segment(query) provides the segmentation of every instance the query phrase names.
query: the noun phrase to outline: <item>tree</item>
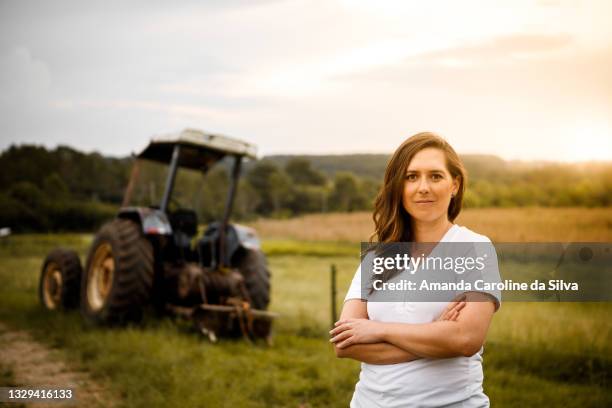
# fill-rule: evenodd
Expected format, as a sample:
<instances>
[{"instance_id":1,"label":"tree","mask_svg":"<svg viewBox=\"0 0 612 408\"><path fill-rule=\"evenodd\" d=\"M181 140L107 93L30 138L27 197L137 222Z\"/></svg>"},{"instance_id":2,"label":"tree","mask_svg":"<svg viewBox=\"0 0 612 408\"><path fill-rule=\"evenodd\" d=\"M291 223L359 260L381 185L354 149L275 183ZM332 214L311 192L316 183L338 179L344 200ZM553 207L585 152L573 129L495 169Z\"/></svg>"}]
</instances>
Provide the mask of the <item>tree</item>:
<instances>
[{"instance_id":1,"label":"tree","mask_svg":"<svg viewBox=\"0 0 612 408\"><path fill-rule=\"evenodd\" d=\"M288 161L285 167L286 172L296 185L314 185L321 186L326 183L326 177L320 172L312 169L310 160L302 158L296 158Z\"/></svg>"},{"instance_id":2,"label":"tree","mask_svg":"<svg viewBox=\"0 0 612 408\"><path fill-rule=\"evenodd\" d=\"M247 180L241 179L238 186L237 195L235 199L234 212L236 219L250 219L254 217L256 213L256 210L261 201L261 198L259 194Z\"/></svg>"},{"instance_id":3,"label":"tree","mask_svg":"<svg viewBox=\"0 0 612 408\"><path fill-rule=\"evenodd\" d=\"M332 210L337 211L347 211L349 212L359 210L366 209L368 204L366 196L362 192L355 176L350 173L344 172L340 172L336 174L334 182L334 187L330 195L329 203Z\"/></svg>"},{"instance_id":4,"label":"tree","mask_svg":"<svg viewBox=\"0 0 612 408\"><path fill-rule=\"evenodd\" d=\"M43 180L43 190L46 195L50 198L57 200L64 200L70 198L70 193L66 184L58 174L54 172Z\"/></svg>"},{"instance_id":5,"label":"tree","mask_svg":"<svg viewBox=\"0 0 612 408\"><path fill-rule=\"evenodd\" d=\"M291 201L287 204L293 214L298 214L318 212L327 212L327 203L329 192L325 187L308 185L298 185L293 187L292 192Z\"/></svg>"},{"instance_id":6,"label":"tree","mask_svg":"<svg viewBox=\"0 0 612 408\"><path fill-rule=\"evenodd\" d=\"M284 204L290 202L291 196L291 179L280 169L273 163L267 160L262 160L256 164L246 176L247 180L259 195L261 200L257 208L258 214L269 215L280 210Z\"/></svg>"},{"instance_id":7,"label":"tree","mask_svg":"<svg viewBox=\"0 0 612 408\"><path fill-rule=\"evenodd\" d=\"M203 221L209 222L215 220L220 220L223 215L226 203L230 180L227 170L220 166L214 166L203 178L200 174L197 189L193 190L198 192L197 198L200 211L200 215Z\"/></svg>"},{"instance_id":8,"label":"tree","mask_svg":"<svg viewBox=\"0 0 612 408\"><path fill-rule=\"evenodd\" d=\"M291 185L291 181L287 174L278 170L277 172L270 174L269 180L269 189L272 199L273 207L275 213L279 213L284 204L290 202L292 193Z\"/></svg>"}]
</instances>

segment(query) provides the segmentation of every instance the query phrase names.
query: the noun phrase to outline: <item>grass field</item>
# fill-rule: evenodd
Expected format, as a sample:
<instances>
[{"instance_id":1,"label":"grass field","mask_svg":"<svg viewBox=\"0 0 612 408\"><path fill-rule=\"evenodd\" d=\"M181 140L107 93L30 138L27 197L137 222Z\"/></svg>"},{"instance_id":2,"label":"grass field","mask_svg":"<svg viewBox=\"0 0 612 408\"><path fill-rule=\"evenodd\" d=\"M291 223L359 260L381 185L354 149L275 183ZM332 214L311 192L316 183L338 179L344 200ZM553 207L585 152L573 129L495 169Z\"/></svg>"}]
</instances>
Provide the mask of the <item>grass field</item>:
<instances>
[{"instance_id":1,"label":"grass field","mask_svg":"<svg viewBox=\"0 0 612 408\"><path fill-rule=\"evenodd\" d=\"M531 208L498 208L463 210L455 222L490 237L493 241L502 242L584 241L589 242L610 242L612 238L612 208ZM360 213L320 214L309 215L289 220L262 220L251 224L265 239L287 239L315 241L343 241L354 242L367 241L373 230L372 213L358 212Z\"/></svg>"},{"instance_id":2,"label":"grass field","mask_svg":"<svg viewBox=\"0 0 612 408\"><path fill-rule=\"evenodd\" d=\"M36 339L54 347L70 362L110 385L125 407L190 407L347 406L359 372L359 362L335 359L326 334L330 320L329 270L332 263L338 267L339 303L357 266L359 241L368 238L369 215L361 213L306 217L302 219L283 221L266 220L254 223L263 237L273 276L272 310L282 314L275 326L274 346L270 347L225 340L218 344L210 344L191 332L186 324L165 319L147 319L143 326L120 329L104 329L85 325L78 313L56 314L44 312L38 305L36 290L41 262L47 251L59 244L77 249L83 257L93 236L75 234L14 236L0 245L0 320L13 328L29 330ZM570 304L562 303L505 303L494 318L485 349L485 390L496 407L548 406L585 407L612 406L612 394L609 390L612 370L612 306L607 303ZM507 209L467 211L458 222L499 241L534 241L553 240L610 241L612 237L612 209ZM0 367L0 382L11 382L11 367Z\"/></svg>"}]
</instances>

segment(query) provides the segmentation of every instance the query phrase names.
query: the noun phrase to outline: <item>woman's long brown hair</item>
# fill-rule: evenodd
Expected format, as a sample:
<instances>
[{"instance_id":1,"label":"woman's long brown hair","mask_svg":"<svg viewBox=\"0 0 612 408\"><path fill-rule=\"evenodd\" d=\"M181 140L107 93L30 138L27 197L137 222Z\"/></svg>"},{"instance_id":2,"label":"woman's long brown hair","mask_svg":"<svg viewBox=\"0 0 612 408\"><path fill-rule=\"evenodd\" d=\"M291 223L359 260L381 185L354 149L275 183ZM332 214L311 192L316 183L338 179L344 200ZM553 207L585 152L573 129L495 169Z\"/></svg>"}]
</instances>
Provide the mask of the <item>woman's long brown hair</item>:
<instances>
[{"instance_id":1,"label":"woman's long brown hair","mask_svg":"<svg viewBox=\"0 0 612 408\"><path fill-rule=\"evenodd\" d=\"M413 240L413 234L411 229L410 216L403 207L402 200L407 167L414 156L422 149L431 147L441 149L445 154L447 168L453 179L458 178L459 182L459 188L455 196L451 200L448 210L448 217L451 222L457 217L461 210L466 181L466 171L458 155L446 140L431 132L422 132L412 136L402 143L393 154L386 168L384 181L375 200L373 216L375 230L370 239L370 243L376 238L379 243L398 242L405 242Z\"/></svg>"}]
</instances>

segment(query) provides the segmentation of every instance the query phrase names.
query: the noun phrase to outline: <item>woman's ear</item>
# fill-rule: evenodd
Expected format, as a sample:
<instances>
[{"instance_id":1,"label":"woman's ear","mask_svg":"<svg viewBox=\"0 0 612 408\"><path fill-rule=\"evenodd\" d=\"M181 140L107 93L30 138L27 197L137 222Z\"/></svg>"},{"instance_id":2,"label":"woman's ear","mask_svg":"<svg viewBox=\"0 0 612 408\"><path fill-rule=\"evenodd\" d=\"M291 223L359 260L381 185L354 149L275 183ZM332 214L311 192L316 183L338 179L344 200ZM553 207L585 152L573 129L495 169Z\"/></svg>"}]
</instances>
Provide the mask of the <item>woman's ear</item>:
<instances>
[{"instance_id":1,"label":"woman's ear","mask_svg":"<svg viewBox=\"0 0 612 408\"><path fill-rule=\"evenodd\" d=\"M457 194L459 189L460 183L460 176L458 176L454 178L453 181L452 194L451 192L452 197L455 197Z\"/></svg>"}]
</instances>

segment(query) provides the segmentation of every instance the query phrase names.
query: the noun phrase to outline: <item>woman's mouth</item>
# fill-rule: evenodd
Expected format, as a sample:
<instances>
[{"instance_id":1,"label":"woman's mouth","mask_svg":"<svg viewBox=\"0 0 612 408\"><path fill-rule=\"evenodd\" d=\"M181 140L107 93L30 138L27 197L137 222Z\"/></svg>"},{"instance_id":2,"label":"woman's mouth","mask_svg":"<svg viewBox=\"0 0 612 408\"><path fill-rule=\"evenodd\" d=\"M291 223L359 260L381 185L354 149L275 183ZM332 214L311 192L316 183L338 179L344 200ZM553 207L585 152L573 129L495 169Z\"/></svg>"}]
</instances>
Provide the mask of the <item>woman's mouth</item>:
<instances>
[{"instance_id":1,"label":"woman's mouth","mask_svg":"<svg viewBox=\"0 0 612 408\"><path fill-rule=\"evenodd\" d=\"M416 204L422 205L426 205L431 204L435 202L434 200L418 200L420 201L415 201Z\"/></svg>"}]
</instances>

